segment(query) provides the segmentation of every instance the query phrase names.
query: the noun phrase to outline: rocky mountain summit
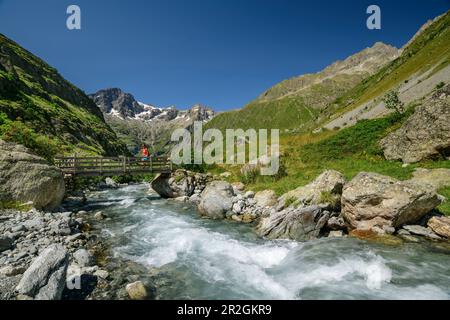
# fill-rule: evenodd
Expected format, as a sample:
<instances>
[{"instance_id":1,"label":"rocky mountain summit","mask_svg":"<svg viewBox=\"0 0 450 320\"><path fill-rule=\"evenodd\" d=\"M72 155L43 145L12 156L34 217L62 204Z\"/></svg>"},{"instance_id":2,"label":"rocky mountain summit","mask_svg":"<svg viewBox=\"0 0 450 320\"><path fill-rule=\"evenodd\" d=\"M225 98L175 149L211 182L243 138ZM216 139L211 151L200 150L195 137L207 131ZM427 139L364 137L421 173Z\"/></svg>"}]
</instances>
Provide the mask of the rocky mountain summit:
<instances>
[{"instance_id":1,"label":"rocky mountain summit","mask_svg":"<svg viewBox=\"0 0 450 320\"><path fill-rule=\"evenodd\" d=\"M137 101L131 93L126 93L118 88L111 88L98 91L97 93L89 95L91 98L97 105L104 114L115 116L124 119L132 119L146 121L170 121L177 120L182 118L185 121L209 121L215 114L213 110L205 106L198 104L187 110L179 110L173 106L165 108L159 108L152 105L142 103Z\"/></svg>"},{"instance_id":2,"label":"rocky mountain summit","mask_svg":"<svg viewBox=\"0 0 450 320\"><path fill-rule=\"evenodd\" d=\"M308 74L296 77L282 82L269 89L260 96L256 101L263 101L277 99L288 96L306 94L305 90L311 89L312 86L321 84L326 86L335 82L335 84L357 83L361 79L378 71L380 67L393 60L399 55L399 49L381 42L377 42L371 47L363 50L349 57L342 61L338 61L329 66L322 71L314 74Z\"/></svg>"},{"instance_id":3,"label":"rocky mountain summit","mask_svg":"<svg viewBox=\"0 0 450 320\"><path fill-rule=\"evenodd\" d=\"M202 105L198 104L186 110L180 110L174 107L160 108L152 105L139 102L132 95L116 88L102 90L90 95L91 99L95 102L102 111L108 124L114 129L116 133L126 141L130 150L135 152L137 148L141 143L145 143L151 146L157 151L164 152L170 144L170 135L172 131L178 128L190 128L194 121L198 121L207 122L215 116L215 112L211 109Z\"/></svg>"}]
</instances>

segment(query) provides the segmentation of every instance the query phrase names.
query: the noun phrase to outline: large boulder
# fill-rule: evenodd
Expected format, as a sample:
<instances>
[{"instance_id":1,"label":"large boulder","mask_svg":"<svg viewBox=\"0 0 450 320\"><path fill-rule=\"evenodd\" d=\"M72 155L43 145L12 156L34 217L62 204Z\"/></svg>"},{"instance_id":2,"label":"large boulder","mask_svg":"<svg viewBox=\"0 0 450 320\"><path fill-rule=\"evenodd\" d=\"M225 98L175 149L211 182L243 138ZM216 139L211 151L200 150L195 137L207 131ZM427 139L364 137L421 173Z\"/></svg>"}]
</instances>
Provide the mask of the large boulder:
<instances>
[{"instance_id":1,"label":"large boulder","mask_svg":"<svg viewBox=\"0 0 450 320\"><path fill-rule=\"evenodd\" d=\"M342 196L342 213L344 218L352 229L369 230L375 227L381 228L392 227L396 228L406 224L412 224L416 222L440 204L442 200L433 189L426 185L415 183L411 181L400 181L393 178L374 173L368 173L362 172L351 181L345 185Z\"/></svg>"},{"instance_id":2,"label":"large boulder","mask_svg":"<svg viewBox=\"0 0 450 320\"><path fill-rule=\"evenodd\" d=\"M0 139L0 201L6 202L10 201L24 203L32 202L34 207L38 209L53 209L59 206L65 194L65 186L63 173L57 168L48 164L46 160L31 153L31 151L20 145L5 142Z\"/></svg>"},{"instance_id":3,"label":"large boulder","mask_svg":"<svg viewBox=\"0 0 450 320\"><path fill-rule=\"evenodd\" d=\"M66 273L69 262L67 249L60 245L52 245L47 248L35 259L31 265L25 272L16 289L19 294L32 297L37 300L57 300L61 299L62 293L66 285Z\"/></svg>"},{"instance_id":4,"label":"large boulder","mask_svg":"<svg viewBox=\"0 0 450 320\"><path fill-rule=\"evenodd\" d=\"M198 206L199 211L201 215L214 219L224 219L226 216L226 214L232 211L233 203L233 197L235 196L233 188L228 182L222 181L214 181L207 185L203 192L201 196L201 200Z\"/></svg>"},{"instance_id":5,"label":"large boulder","mask_svg":"<svg viewBox=\"0 0 450 320\"><path fill-rule=\"evenodd\" d=\"M329 219L330 213L320 206L312 206L295 209L296 208L288 208L280 212L274 212L267 217L262 218L257 228L257 231L260 236L270 239L289 239L299 241L309 240L317 238Z\"/></svg>"},{"instance_id":6,"label":"large boulder","mask_svg":"<svg viewBox=\"0 0 450 320\"><path fill-rule=\"evenodd\" d=\"M296 207L303 206L307 206L327 203L332 207L336 209L339 207L342 190L346 182L345 177L340 172L333 170L328 170L324 172L311 183L305 186L300 187L287 193L280 197L279 202L279 209L282 209L287 206L292 205Z\"/></svg>"},{"instance_id":7,"label":"large boulder","mask_svg":"<svg viewBox=\"0 0 450 320\"><path fill-rule=\"evenodd\" d=\"M440 217L436 216L431 218L428 222L428 227L432 230L437 234L443 237L450 239L450 218L448 217Z\"/></svg>"},{"instance_id":8,"label":"large boulder","mask_svg":"<svg viewBox=\"0 0 450 320\"><path fill-rule=\"evenodd\" d=\"M396 131L390 134L384 139L380 143L387 160L401 160L405 163L413 163L429 159L450 159L450 86L448 85L440 90L430 98L425 101L421 106L417 107L413 115Z\"/></svg>"}]
</instances>

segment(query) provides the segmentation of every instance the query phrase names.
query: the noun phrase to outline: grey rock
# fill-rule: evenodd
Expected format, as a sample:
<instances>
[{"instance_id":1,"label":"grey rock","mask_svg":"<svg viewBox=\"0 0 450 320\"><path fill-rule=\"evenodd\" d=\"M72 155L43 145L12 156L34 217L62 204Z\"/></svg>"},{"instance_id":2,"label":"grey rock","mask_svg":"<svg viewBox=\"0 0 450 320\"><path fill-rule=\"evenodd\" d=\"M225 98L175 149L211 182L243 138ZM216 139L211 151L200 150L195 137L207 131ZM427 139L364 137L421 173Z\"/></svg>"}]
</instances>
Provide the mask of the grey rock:
<instances>
[{"instance_id":1,"label":"grey rock","mask_svg":"<svg viewBox=\"0 0 450 320\"><path fill-rule=\"evenodd\" d=\"M253 191L247 191L244 196L246 198L250 198L248 199L253 198L254 198L255 194Z\"/></svg>"},{"instance_id":2,"label":"grey rock","mask_svg":"<svg viewBox=\"0 0 450 320\"><path fill-rule=\"evenodd\" d=\"M227 212L229 212L232 210L234 193L232 186L228 183L223 181L214 181L207 185L207 186L203 192L200 204L198 206L200 214L207 217L214 219L221 219L225 218Z\"/></svg>"},{"instance_id":3,"label":"grey rock","mask_svg":"<svg viewBox=\"0 0 450 320\"><path fill-rule=\"evenodd\" d=\"M421 184L408 181L402 181L389 177L374 173L368 173L362 172L355 177L352 181L345 185L342 197L342 215L350 227L354 229L369 230L376 226L382 228L385 226L397 228L403 225L415 223L436 207L442 203L434 189Z\"/></svg>"},{"instance_id":4,"label":"grey rock","mask_svg":"<svg viewBox=\"0 0 450 320\"><path fill-rule=\"evenodd\" d=\"M94 214L94 219L98 220L102 220L106 219L106 215L103 212L99 211Z\"/></svg>"},{"instance_id":5,"label":"grey rock","mask_svg":"<svg viewBox=\"0 0 450 320\"><path fill-rule=\"evenodd\" d=\"M22 224L20 224L11 228L11 232L14 233L23 231L27 231L27 228Z\"/></svg>"},{"instance_id":6,"label":"grey rock","mask_svg":"<svg viewBox=\"0 0 450 320\"><path fill-rule=\"evenodd\" d=\"M160 174L152 181L151 186L154 191L158 193L161 197L166 198L176 198L184 196L188 196L189 197L193 195L195 190L197 181L196 180L195 175L185 170L178 170L172 174Z\"/></svg>"},{"instance_id":7,"label":"grey rock","mask_svg":"<svg viewBox=\"0 0 450 320\"><path fill-rule=\"evenodd\" d=\"M0 269L0 275L6 276L7 277L11 277L19 275L24 273L25 271L26 270L22 267L16 267L9 265L11 266L6 266Z\"/></svg>"},{"instance_id":8,"label":"grey rock","mask_svg":"<svg viewBox=\"0 0 450 320\"><path fill-rule=\"evenodd\" d=\"M278 206L277 207L279 211L285 208L287 201L291 201L291 205L297 207L323 204L327 203L331 208L336 210L340 209L340 205L342 190L346 182L345 177L340 172L333 170L328 170L324 172L312 182L306 186L302 186L285 194L280 197Z\"/></svg>"},{"instance_id":9,"label":"grey rock","mask_svg":"<svg viewBox=\"0 0 450 320\"><path fill-rule=\"evenodd\" d=\"M78 265L82 267L86 267L93 266L95 261L94 262L94 257L85 249L78 249L73 255L74 258Z\"/></svg>"},{"instance_id":10,"label":"grey rock","mask_svg":"<svg viewBox=\"0 0 450 320\"><path fill-rule=\"evenodd\" d=\"M106 186L110 188L117 188L119 186L114 180L110 178L106 178L105 181Z\"/></svg>"},{"instance_id":11,"label":"grey rock","mask_svg":"<svg viewBox=\"0 0 450 320\"><path fill-rule=\"evenodd\" d=\"M7 236L1 235L0 236L0 252L2 252L11 249L13 245L13 239Z\"/></svg>"},{"instance_id":12,"label":"grey rock","mask_svg":"<svg viewBox=\"0 0 450 320\"><path fill-rule=\"evenodd\" d=\"M45 227L45 221L41 218L33 218L35 219L28 220L23 223L24 226L29 230L40 230Z\"/></svg>"},{"instance_id":13,"label":"grey rock","mask_svg":"<svg viewBox=\"0 0 450 320\"><path fill-rule=\"evenodd\" d=\"M57 300L61 298L62 292L65 286L66 273L68 265L68 254L66 249L60 245L54 244L45 249L33 262L30 267L26 270L16 289L19 294L35 297L36 299Z\"/></svg>"},{"instance_id":14,"label":"grey rock","mask_svg":"<svg viewBox=\"0 0 450 320\"><path fill-rule=\"evenodd\" d=\"M105 280L106 279L109 277L109 272L105 270L101 270L101 269L96 271L92 274L97 277Z\"/></svg>"},{"instance_id":15,"label":"grey rock","mask_svg":"<svg viewBox=\"0 0 450 320\"><path fill-rule=\"evenodd\" d=\"M30 150L20 145L5 142L0 139L0 200L17 201L23 203L32 202L34 207L41 209L53 209L58 207L63 199L65 192L65 186L63 174L58 168L49 165L46 160L33 154Z\"/></svg>"},{"instance_id":16,"label":"grey rock","mask_svg":"<svg viewBox=\"0 0 450 320\"><path fill-rule=\"evenodd\" d=\"M403 124L401 128L387 136L380 143L387 160L401 160L405 163L415 163L423 160L438 159L448 159L450 156L450 95L443 99L439 99L440 94L435 94L424 101L422 105L418 106L415 110L414 114ZM448 85L438 91L442 92L450 92L450 85Z\"/></svg>"},{"instance_id":17,"label":"grey rock","mask_svg":"<svg viewBox=\"0 0 450 320\"><path fill-rule=\"evenodd\" d=\"M414 235L423 236L427 238L437 240L441 239L441 237L435 234L431 229L427 228L417 225L407 225L402 227L409 232Z\"/></svg>"},{"instance_id":18,"label":"grey rock","mask_svg":"<svg viewBox=\"0 0 450 320\"><path fill-rule=\"evenodd\" d=\"M300 241L314 239L319 237L321 231L328 221L330 213L319 206L311 206L297 209L289 208L282 211L270 214L268 217L261 219L260 223L257 227L257 231L260 236L272 239L288 239Z\"/></svg>"},{"instance_id":19,"label":"grey rock","mask_svg":"<svg viewBox=\"0 0 450 320\"><path fill-rule=\"evenodd\" d=\"M346 229L346 225L344 219L341 217L332 217L328 220L327 224L327 228L331 230L342 230Z\"/></svg>"}]
</instances>

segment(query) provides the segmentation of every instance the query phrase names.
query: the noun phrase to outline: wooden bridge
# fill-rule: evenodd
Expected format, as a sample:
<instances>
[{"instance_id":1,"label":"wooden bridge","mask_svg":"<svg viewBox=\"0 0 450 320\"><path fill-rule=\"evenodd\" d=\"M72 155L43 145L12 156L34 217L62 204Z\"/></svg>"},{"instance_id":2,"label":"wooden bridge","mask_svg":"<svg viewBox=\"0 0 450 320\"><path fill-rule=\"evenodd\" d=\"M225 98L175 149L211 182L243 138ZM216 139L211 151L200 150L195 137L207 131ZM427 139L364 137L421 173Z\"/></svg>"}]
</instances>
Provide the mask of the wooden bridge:
<instances>
[{"instance_id":1,"label":"wooden bridge","mask_svg":"<svg viewBox=\"0 0 450 320\"><path fill-rule=\"evenodd\" d=\"M59 157L55 159L55 165L61 169L64 174L74 176L82 176L86 177L103 176L108 177L112 176L135 175L158 173L170 173L173 169L171 160L167 157L151 157L145 160L141 158L123 157Z\"/></svg>"}]
</instances>

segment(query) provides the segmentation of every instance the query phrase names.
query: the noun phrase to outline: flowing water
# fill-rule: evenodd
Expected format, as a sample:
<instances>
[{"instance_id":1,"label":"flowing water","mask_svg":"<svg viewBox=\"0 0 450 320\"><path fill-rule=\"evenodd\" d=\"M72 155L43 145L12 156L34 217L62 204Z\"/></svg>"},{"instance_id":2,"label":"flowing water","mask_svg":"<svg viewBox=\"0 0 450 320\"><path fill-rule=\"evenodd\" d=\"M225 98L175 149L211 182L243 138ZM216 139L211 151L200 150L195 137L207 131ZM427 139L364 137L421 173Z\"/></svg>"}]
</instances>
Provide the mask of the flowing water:
<instances>
[{"instance_id":1,"label":"flowing water","mask_svg":"<svg viewBox=\"0 0 450 320\"><path fill-rule=\"evenodd\" d=\"M156 267L166 271L173 276L170 284L162 292L160 297L164 299L450 299L450 250L431 243L406 243L397 247L371 243L350 238L334 239L323 239L302 243L287 241L269 241L257 238L251 226L225 221L213 221L201 219L193 208L177 202L163 199L148 193L149 186L144 184L130 186L115 190L108 190L91 193L86 209L103 211L111 218L102 225L102 234L111 245L115 254L125 259L129 259L150 268Z\"/></svg>"}]
</instances>

